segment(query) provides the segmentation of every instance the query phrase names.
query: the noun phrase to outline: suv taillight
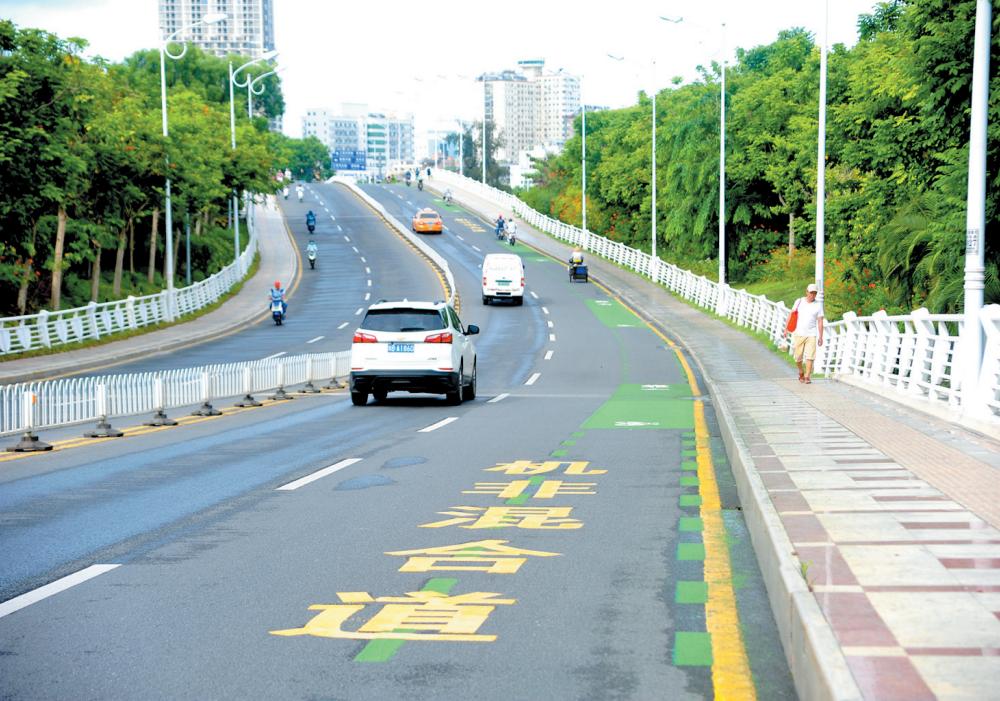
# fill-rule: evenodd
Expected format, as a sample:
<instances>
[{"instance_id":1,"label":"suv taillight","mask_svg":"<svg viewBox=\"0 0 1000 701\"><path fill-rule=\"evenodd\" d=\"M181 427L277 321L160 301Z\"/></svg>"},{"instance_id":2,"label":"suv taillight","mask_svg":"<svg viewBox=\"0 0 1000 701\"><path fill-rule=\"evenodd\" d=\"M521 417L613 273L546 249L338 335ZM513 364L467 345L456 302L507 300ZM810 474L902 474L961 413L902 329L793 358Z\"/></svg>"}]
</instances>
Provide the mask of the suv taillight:
<instances>
[{"instance_id":1,"label":"suv taillight","mask_svg":"<svg viewBox=\"0 0 1000 701\"><path fill-rule=\"evenodd\" d=\"M525 286L525 279L523 276L521 279L521 288L523 289Z\"/></svg>"},{"instance_id":2,"label":"suv taillight","mask_svg":"<svg viewBox=\"0 0 1000 701\"><path fill-rule=\"evenodd\" d=\"M426 336L424 343L444 343L451 344L453 341L453 334L448 332Z\"/></svg>"},{"instance_id":3,"label":"suv taillight","mask_svg":"<svg viewBox=\"0 0 1000 701\"><path fill-rule=\"evenodd\" d=\"M353 343L377 343L377 339L374 335L362 333L363 332L356 331L353 338Z\"/></svg>"},{"instance_id":4,"label":"suv taillight","mask_svg":"<svg viewBox=\"0 0 1000 701\"><path fill-rule=\"evenodd\" d=\"M487 279L484 275L482 283L484 287L485 286L487 285Z\"/></svg>"}]
</instances>

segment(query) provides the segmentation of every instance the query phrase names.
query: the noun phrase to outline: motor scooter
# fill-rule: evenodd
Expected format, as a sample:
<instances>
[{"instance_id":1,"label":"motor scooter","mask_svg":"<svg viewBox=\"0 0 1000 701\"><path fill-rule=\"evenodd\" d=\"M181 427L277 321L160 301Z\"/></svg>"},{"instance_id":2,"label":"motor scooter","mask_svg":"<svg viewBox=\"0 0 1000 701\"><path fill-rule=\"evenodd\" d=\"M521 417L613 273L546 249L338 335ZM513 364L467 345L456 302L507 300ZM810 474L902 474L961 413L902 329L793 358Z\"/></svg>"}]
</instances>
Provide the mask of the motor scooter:
<instances>
[{"instance_id":1,"label":"motor scooter","mask_svg":"<svg viewBox=\"0 0 1000 701\"><path fill-rule=\"evenodd\" d=\"M312 250L307 251L307 256L311 269L315 269L316 256L317 258L316 252Z\"/></svg>"},{"instance_id":2,"label":"motor scooter","mask_svg":"<svg viewBox=\"0 0 1000 701\"><path fill-rule=\"evenodd\" d=\"M308 223L307 224L307 228L309 232L309 233L313 233L315 230L315 223L311 222L310 222Z\"/></svg>"},{"instance_id":3,"label":"motor scooter","mask_svg":"<svg viewBox=\"0 0 1000 701\"><path fill-rule=\"evenodd\" d=\"M283 305L281 300L273 299L270 304L271 313L275 324L279 326L282 325L284 314Z\"/></svg>"},{"instance_id":4,"label":"motor scooter","mask_svg":"<svg viewBox=\"0 0 1000 701\"><path fill-rule=\"evenodd\" d=\"M423 189L423 180L421 179L422 180L418 180L417 183L418 190L422 191Z\"/></svg>"}]
</instances>

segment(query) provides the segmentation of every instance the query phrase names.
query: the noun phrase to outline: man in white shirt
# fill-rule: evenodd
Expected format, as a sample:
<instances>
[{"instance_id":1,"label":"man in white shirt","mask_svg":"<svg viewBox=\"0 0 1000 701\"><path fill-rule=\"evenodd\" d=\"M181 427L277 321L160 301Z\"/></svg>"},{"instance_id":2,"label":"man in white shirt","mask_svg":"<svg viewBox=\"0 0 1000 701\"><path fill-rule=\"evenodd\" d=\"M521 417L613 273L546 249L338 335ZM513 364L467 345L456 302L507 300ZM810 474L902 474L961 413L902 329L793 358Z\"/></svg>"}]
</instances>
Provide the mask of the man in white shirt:
<instances>
[{"instance_id":1,"label":"man in white shirt","mask_svg":"<svg viewBox=\"0 0 1000 701\"><path fill-rule=\"evenodd\" d=\"M796 326L792 336L793 356L799 371L799 381L807 384L811 383L811 377L817 346L823 346L823 326L824 314L822 304L817 299L818 287L814 284L808 284L806 297L798 299L792 309L798 312Z\"/></svg>"}]
</instances>

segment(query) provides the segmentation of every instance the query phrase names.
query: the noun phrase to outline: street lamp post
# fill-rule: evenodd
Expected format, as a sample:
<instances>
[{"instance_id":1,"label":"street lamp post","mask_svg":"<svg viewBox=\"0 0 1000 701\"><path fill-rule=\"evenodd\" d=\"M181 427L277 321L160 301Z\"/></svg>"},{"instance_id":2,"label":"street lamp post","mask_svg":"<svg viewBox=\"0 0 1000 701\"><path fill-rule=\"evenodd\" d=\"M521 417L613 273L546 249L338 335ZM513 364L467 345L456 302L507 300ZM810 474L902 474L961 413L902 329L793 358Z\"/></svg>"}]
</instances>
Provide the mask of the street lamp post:
<instances>
[{"instance_id":1,"label":"street lamp post","mask_svg":"<svg viewBox=\"0 0 1000 701\"><path fill-rule=\"evenodd\" d=\"M250 66L266 60L270 60L278 55L278 51L272 50L253 60L246 62L234 70L232 61L229 62L229 85L231 140L231 149L236 150L235 112L234 87L248 87L248 114L252 108L249 104L250 97L249 90L253 79L249 74L242 83L236 78L239 73ZM239 261L240 252L239 214L237 193L234 191L231 196L232 202L233 218L234 263Z\"/></svg>"},{"instance_id":2,"label":"street lamp post","mask_svg":"<svg viewBox=\"0 0 1000 701\"><path fill-rule=\"evenodd\" d=\"M980 316L984 298L985 273L986 197L987 171L987 141L991 10L990 0L977 0L971 105L967 199L966 242L964 278L964 356L961 360L964 368L961 387L963 409L973 414L987 405L977 399L982 391L979 380L983 351L983 334Z\"/></svg>"},{"instance_id":3,"label":"street lamp post","mask_svg":"<svg viewBox=\"0 0 1000 701\"><path fill-rule=\"evenodd\" d=\"M826 153L825 142L826 120L827 82L828 4L828 0L824 4L824 15L823 34L820 61L820 81L818 131L817 180L817 212L815 242L815 283L818 289L817 299L822 303L824 296L824 258L825 236L824 220L825 212L825 157Z\"/></svg>"},{"instance_id":4,"label":"street lamp post","mask_svg":"<svg viewBox=\"0 0 1000 701\"><path fill-rule=\"evenodd\" d=\"M214 24L226 19L227 15L223 13L210 13L205 15L199 20L172 33L162 40L159 47L160 61L161 95L162 132L165 139L169 136L168 125L166 91L165 62L167 57L176 60L182 59L186 53L188 46L185 42L181 51L176 55L170 52L168 46L175 38L197 26ZM166 279L168 295L168 319L172 319L174 315L173 304L173 292L174 286L172 221L171 198L171 181L169 175L169 158L166 163L168 167L165 182L165 212L166 246L164 261L164 275Z\"/></svg>"}]
</instances>

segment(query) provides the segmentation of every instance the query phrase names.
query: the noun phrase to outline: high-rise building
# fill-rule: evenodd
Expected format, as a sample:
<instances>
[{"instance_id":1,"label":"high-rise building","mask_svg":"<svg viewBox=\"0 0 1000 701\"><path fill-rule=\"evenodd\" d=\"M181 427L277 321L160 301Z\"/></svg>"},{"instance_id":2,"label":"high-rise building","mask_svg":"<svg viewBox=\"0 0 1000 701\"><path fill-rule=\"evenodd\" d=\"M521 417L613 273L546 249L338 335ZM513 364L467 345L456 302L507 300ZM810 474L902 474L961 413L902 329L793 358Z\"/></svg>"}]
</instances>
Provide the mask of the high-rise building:
<instances>
[{"instance_id":1,"label":"high-rise building","mask_svg":"<svg viewBox=\"0 0 1000 701\"><path fill-rule=\"evenodd\" d=\"M158 0L160 29L162 38L196 22L203 16L212 13L223 13L227 15L226 19L215 24L195 26L181 38L194 44L206 52L219 56L238 54L255 58L274 49L273 0Z\"/></svg>"},{"instance_id":2,"label":"high-rise building","mask_svg":"<svg viewBox=\"0 0 1000 701\"><path fill-rule=\"evenodd\" d=\"M484 86L484 115L498 133L502 145L497 154L498 161L514 165L522 160L522 155L539 149L558 150L572 135L573 120L580 110L580 83L577 77L562 71L546 72L542 58L518 61L518 70L505 70L501 72L484 74L478 78Z\"/></svg>"},{"instance_id":3,"label":"high-rise building","mask_svg":"<svg viewBox=\"0 0 1000 701\"><path fill-rule=\"evenodd\" d=\"M414 125L412 115L402 116L368 111L367 105L354 103L344 103L339 115L324 109L308 109L303 120L303 137L316 136L330 151L334 169L340 171L364 171L370 174L383 175L402 164L411 164L414 160Z\"/></svg>"}]
</instances>

